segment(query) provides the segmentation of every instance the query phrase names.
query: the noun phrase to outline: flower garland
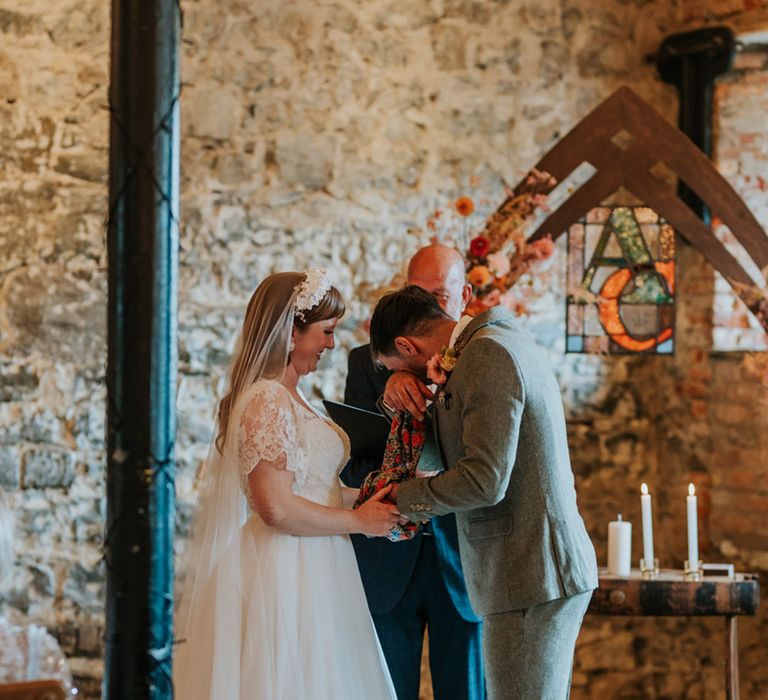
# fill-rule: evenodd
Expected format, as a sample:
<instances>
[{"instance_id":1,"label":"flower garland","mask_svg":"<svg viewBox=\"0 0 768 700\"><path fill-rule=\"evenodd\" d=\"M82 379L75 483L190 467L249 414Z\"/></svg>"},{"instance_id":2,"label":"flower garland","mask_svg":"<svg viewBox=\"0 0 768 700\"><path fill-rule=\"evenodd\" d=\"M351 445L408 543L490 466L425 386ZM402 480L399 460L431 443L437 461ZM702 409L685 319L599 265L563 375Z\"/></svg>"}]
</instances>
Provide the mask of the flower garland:
<instances>
[{"instance_id":1,"label":"flower garland","mask_svg":"<svg viewBox=\"0 0 768 700\"><path fill-rule=\"evenodd\" d=\"M552 190L556 182L550 174L533 169L514 193L509 192L504 204L487 220L483 232L471 239L465 255L467 262L467 279L472 286L473 296L465 312L473 316L502 303L519 315L526 312L525 305L514 299L507 293L517 280L535 264L550 258L554 251L554 245L549 235L530 243L526 241L527 228L534 214L539 210L546 210L547 193ZM460 197L454 205L460 215L467 217L475 210L470 197Z\"/></svg>"}]
</instances>

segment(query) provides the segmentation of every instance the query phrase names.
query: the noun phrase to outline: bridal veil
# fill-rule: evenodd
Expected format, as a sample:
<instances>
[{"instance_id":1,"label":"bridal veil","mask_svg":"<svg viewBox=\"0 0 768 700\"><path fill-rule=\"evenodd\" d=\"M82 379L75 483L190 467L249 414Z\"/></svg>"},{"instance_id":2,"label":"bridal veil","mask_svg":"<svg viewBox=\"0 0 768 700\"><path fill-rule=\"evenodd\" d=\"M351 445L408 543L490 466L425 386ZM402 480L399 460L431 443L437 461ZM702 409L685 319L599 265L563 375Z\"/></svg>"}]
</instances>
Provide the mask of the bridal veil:
<instances>
[{"instance_id":1,"label":"bridal veil","mask_svg":"<svg viewBox=\"0 0 768 700\"><path fill-rule=\"evenodd\" d=\"M251 299L228 373L228 392L221 403L215 433L205 465L199 497L180 571L182 578L180 601L175 619L176 641L174 672L174 693L179 700L241 698L240 677L241 656L248 635L241 628L248 616L248 591L242 590L244 556L248 556L241 546L240 532L247 515L246 501L241 488L236 439L238 420L247 389L261 379L281 379L287 365L299 287L306 276L302 273L279 273L265 280Z\"/></svg>"}]
</instances>

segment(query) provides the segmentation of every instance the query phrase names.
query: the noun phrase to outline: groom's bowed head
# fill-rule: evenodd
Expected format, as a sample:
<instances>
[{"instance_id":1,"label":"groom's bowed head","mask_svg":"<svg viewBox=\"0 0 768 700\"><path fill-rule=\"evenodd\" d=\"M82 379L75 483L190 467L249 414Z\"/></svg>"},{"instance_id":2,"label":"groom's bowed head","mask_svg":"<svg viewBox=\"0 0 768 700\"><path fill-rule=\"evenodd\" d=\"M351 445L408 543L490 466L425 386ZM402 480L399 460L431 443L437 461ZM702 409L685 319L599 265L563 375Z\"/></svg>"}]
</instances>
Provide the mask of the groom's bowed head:
<instances>
[{"instance_id":1,"label":"groom's bowed head","mask_svg":"<svg viewBox=\"0 0 768 700\"><path fill-rule=\"evenodd\" d=\"M426 381L427 361L443 347L448 346L457 321L446 313L432 294L416 285L411 285L384 295L375 306L370 325L370 346L374 363L389 370L406 370Z\"/></svg>"}]
</instances>

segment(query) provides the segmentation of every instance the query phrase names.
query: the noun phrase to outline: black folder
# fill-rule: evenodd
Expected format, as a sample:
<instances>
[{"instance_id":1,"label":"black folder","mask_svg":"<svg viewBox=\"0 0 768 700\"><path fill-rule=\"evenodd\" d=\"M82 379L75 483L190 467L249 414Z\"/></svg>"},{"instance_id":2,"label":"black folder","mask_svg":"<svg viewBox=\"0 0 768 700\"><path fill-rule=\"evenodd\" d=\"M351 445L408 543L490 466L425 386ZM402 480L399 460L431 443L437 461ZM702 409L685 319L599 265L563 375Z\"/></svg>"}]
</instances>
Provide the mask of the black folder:
<instances>
[{"instance_id":1,"label":"black folder","mask_svg":"<svg viewBox=\"0 0 768 700\"><path fill-rule=\"evenodd\" d=\"M352 456L356 458L380 460L384 452L390 429L390 422L385 416L349 405L323 400L323 404L331 419L342 427L350 439Z\"/></svg>"}]
</instances>

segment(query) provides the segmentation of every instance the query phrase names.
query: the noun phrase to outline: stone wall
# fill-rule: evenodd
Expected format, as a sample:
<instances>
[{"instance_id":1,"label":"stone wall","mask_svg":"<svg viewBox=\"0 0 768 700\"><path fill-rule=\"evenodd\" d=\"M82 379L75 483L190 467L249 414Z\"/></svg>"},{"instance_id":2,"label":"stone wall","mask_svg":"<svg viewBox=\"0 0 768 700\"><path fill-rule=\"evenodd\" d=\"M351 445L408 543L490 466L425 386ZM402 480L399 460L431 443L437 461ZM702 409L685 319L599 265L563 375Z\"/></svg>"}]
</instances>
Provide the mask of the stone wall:
<instances>
[{"instance_id":1,"label":"stone wall","mask_svg":"<svg viewBox=\"0 0 768 700\"><path fill-rule=\"evenodd\" d=\"M231 344L249 294L268 271L326 264L351 303L338 335L341 349L328 357L307 387L314 395L339 396L347 349L366 337L362 327L377 289L387 284L426 235L417 233L433 210L468 192L487 213L502 199L503 182L512 183L576 122L621 84L628 84L674 121L674 91L659 82L646 58L668 33L723 20L746 32L768 26L765 8L749 0L667 1L641 0L419 0L311 2L186 0L184 6L178 478L180 530L189 515L194 478L210 440L211 418ZM101 552L104 470L103 440L108 47L109 9L94 0L0 0L0 159L5 174L0 189L0 480L17 513L18 566L3 596L8 617L47 624L61 640L86 698L99 696L103 587ZM552 288L533 287L529 325L547 348L563 386L580 503L602 561L607 523L620 508L639 528L637 488L643 479L654 485L657 533L681 531L684 488L692 480L701 491L703 556L766 572L767 494L760 478L768 467L765 412L753 410L760 389L740 372L740 355L710 354L715 286L712 272L691 249L682 248L677 355L673 358L606 358L563 355L562 249L551 265ZM720 693L722 649L717 621L620 621L590 618L580 641L574 676L574 697L704 697ZM767 691L766 653L759 645L768 617L742 624L742 681L747 698ZM657 538L663 566L680 566L685 555L683 536Z\"/></svg>"},{"instance_id":2,"label":"stone wall","mask_svg":"<svg viewBox=\"0 0 768 700\"><path fill-rule=\"evenodd\" d=\"M716 136L716 148L713 156L718 168L738 190L745 202L758 217L764 228L768 228L768 171L765 166L768 155L768 138L765 127L768 104L768 34L763 33L751 41L745 36L743 49L738 53L732 70L718 80L714 95L714 109ZM719 350L768 350L768 337L719 273L716 278L715 312L713 334L713 347ZM761 273L750 260L727 227L721 225L714 227L717 234L757 281Z\"/></svg>"}]
</instances>

